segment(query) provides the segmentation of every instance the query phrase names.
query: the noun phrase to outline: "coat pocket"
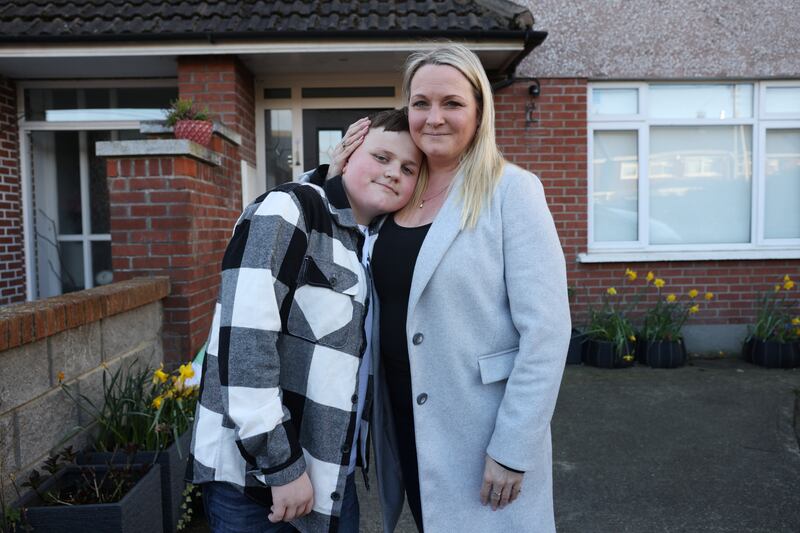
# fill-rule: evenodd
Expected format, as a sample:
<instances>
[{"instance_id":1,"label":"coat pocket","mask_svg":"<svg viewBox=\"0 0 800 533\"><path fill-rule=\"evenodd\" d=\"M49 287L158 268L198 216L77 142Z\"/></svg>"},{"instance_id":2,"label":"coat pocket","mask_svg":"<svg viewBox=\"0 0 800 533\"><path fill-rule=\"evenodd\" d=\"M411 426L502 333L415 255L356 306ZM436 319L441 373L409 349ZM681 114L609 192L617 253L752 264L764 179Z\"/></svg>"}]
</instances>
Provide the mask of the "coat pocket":
<instances>
[{"instance_id":1,"label":"coat pocket","mask_svg":"<svg viewBox=\"0 0 800 533\"><path fill-rule=\"evenodd\" d=\"M482 384L488 384L507 379L512 371L516 357L519 351L518 346L510 349L481 356L478 357L478 362Z\"/></svg>"}]
</instances>

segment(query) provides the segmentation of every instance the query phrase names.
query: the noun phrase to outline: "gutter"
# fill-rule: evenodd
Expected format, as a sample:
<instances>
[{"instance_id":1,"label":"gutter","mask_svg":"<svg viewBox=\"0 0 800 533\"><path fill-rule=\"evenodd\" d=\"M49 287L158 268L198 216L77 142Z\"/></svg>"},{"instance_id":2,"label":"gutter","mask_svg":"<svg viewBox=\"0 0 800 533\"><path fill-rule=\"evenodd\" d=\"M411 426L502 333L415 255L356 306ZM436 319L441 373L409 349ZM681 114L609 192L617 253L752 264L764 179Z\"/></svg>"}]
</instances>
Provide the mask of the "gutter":
<instances>
[{"instance_id":1,"label":"gutter","mask_svg":"<svg viewBox=\"0 0 800 533\"><path fill-rule=\"evenodd\" d=\"M492 89L494 93L513 84L516 80L515 73L516 69L519 65L534 49L542 44L548 36L548 32L544 31L535 31L531 28L526 28L524 38L524 48L514 57L510 59L508 63L499 69L500 73L504 74L504 78L492 83Z\"/></svg>"}]
</instances>

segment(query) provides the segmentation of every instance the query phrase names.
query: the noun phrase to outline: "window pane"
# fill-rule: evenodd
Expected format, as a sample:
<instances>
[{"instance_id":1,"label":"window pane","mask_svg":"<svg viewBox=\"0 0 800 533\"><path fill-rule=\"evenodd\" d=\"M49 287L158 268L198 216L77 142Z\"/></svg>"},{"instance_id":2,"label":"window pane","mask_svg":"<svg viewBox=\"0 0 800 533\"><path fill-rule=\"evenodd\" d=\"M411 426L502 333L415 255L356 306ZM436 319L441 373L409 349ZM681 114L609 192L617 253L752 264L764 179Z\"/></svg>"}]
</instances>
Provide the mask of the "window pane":
<instances>
[{"instance_id":1,"label":"window pane","mask_svg":"<svg viewBox=\"0 0 800 533\"><path fill-rule=\"evenodd\" d=\"M765 238L770 239L785 238L800 238L800 128L790 130L768 130L766 137L765 169L766 183L765 228Z\"/></svg>"},{"instance_id":2,"label":"window pane","mask_svg":"<svg viewBox=\"0 0 800 533\"><path fill-rule=\"evenodd\" d=\"M91 243L93 278L95 286L105 285L113 282L113 273L111 263L111 243L107 241L96 241Z\"/></svg>"},{"instance_id":3,"label":"window pane","mask_svg":"<svg viewBox=\"0 0 800 533\"><path fill-rule=\"evenodd\" d=\"M752 117L753 97L753 88L751 84L697 84L695 85L651 85L649 93L649 115L654 118L665 119L723 119Z\"/></svg>"},{"instance_id":4,"label":"window pane","mask_svg":"<svg viewBox=\"0 0 800 533\"><path fill-rule=\"evenodd\" d=\"M87 131L88 144L89 182L90 217L91 221L90 233L110 233L109 210L109 197L106 176L106 158L98 158L95 154L95 147L97 142L111 140L111 131Z\"/></svg>"},{"instance_id":5,"label":"window pane","mask_svg":"<svg viewBox=\"0 0 800 533\"><path fill-rule=\"evenodd\" d=\"M649 183L650 211L650 244L750 243L751 184L752 170L751 126L710 126L705 127L651 127L650 134Z\"/></svg>"},{"instance_id":6,"label":"window pane","mask_svg":"<svg viewBox=\"0 0 800 533\"><path fill-rule=\"evenodd\" d=\"M766 113L787 113L800 114L800 87L767 87L766 92Z\"/></svg>"},{"instance_id":7,"label":"window pane","mask_svg":"<svg viewBox=\"0 0 800 533\"><path fill-rule=\"evenodd\" d=\"M319 164L331 164L331 155L335 147L343 137L342 131L337 129L338 130L318 130L318 156Z\"/></svg>"},{"instance_id":8,"label":"window pane","mask_svg":"<svg viewBox=\"0 0 800 533\"><path fill-rule=\"evenodd\" d=\"M25 90L26 119L31 120L55 122L71 121L124 120L159 120L164 118L164 109L169 107L171 100L177 98L177 89L173 87L157 88L88 89L29 89Z\"/></svg>"},{"instance_id":9,"label":"window pane","mask_svg":"<svg viewBox=\"0 0 800 533\"><path fill-rule=\"evenodd\" d=\"M80 234L82 230L82 214L80 180L80 163L79 132L55 132L54 175L56 179L58 211L58 230L60 234ZM48 172L44 168L41 172Z\"/></svg>"},{"instance_id":10,"label":"window pane","mask_svg":"<svg viewBox=\"0 0 800 533\"><path fill-rule=\"evenodd\" d=\"M638 89L592 89L592 113L598 115L629 115L638 114Z\"/></svg>"},{"instance_id":11,"label":"window pane","mask_svg":"<svg viewBox=\"0 0 800 533\"><path fill-rule=\"evenodd\" d=\"M83 244L80 242L62 242L59 243L59 253L61 264L61 277L62 293L66 293L85 289L84 277Z\"/></svg>"},{"instance_id":12,"label":"window pane","mask_svg":"<svg viewBox=\"0 0 800 533\"><path fill-rule=\"evenodd\" d=\"M266 139L266 162L267 182L269 187L284 183L292 180L292 166L293 162L292 145L292 123L291 110L266 110L265 115Z\"/></svg>"},{"instance_id":13,"label":"window pane","mask_svg":"<svg viewBox=\"0 0 800 533\"><path fill-rule=\"evenodd\" d=\"M594 241L598 242L615 241L638 241L638 142L637 131L595 131L593 139L593 188L592 192Z\"/></svg>"}]
</instances>

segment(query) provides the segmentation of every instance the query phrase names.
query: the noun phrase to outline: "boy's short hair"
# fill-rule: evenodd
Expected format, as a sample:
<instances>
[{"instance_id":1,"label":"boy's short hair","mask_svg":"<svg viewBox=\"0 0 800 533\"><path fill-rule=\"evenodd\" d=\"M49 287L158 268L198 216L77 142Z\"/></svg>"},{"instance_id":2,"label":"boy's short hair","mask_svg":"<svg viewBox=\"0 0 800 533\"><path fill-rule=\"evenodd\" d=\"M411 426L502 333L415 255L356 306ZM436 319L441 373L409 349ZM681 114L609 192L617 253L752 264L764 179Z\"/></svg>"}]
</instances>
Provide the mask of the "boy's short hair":
<instances>
[{"instance_id":1,"label":"boy's short hair","mask_svg":"<svg viewBox=\"0 0 800 533\"><path fill-rule=\"evenodd\" d=\"M401 109L392 109L380 111L369 116L370 122L370 129L381 128L389 132L409 132L409 126L406 108Z\"/></svg>"}]
</instances>

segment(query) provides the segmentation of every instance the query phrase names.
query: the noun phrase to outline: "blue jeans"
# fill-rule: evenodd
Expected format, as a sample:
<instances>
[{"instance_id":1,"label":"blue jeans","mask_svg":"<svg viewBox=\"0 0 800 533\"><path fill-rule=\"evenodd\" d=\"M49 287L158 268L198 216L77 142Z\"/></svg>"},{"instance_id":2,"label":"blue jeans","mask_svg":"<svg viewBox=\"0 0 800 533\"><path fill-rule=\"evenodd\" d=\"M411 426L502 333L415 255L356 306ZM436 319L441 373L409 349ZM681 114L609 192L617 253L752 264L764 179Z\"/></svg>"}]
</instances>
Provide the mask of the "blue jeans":
<instances>
[{"instance_id":1,"label":"blue jeans","mask_svg":"<svg viewBox=\"0 0 800 533\"><path fill-rule=\"evenodd\" d=\"M233 486L222 481L202 484L202 496L207 521L213 533L294 533L298 531L289 523L285 522L272 523L267 519L270 510L250 499ZM355 484L355 474L347 476L338 533L359 533L359 507Z\"/></svg>"}]
</instances>

